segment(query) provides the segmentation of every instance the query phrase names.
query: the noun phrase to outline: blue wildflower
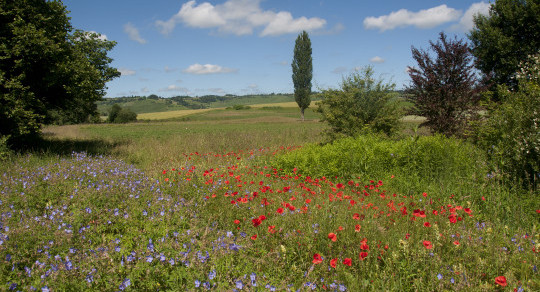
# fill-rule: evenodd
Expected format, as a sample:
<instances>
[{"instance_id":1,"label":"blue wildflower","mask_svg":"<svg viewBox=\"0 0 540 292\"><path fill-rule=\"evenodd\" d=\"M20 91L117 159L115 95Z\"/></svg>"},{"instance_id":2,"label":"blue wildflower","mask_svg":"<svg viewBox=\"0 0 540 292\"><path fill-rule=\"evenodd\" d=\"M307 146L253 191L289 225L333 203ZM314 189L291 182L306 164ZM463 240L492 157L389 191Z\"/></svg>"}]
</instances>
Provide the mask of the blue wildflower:
<instances>
[{"instance_id":1,"label":"blue wildflower","mask_svg":"<svg viewBox=\"0 0 540 292\"><path fill-rule=\"evenodd\" d=\"M236 288L239 289L243 289L243 282L241 280L237 280L235 283Z\"/></svg>"},{"instance_id":2,"label":"blue wildflower","mask_svg":"<svg viewBox=\"0 0 540 292\"><path fill-rule=\"evenodd\" d=\"M212 280L214 279L216 275L216 271L214 270L210 272L208 276L209 279Z\"/></svg>"},{"instance_id":3,"label":"blue wildflower","mask_svg":"<svg viewBox=\"0 0 540 292\"><path fill-rule=\"evenodd\" d=\"M443 277L442 274L438 273L440 274L437 274L437 277L440 281Z\"/></svg>"},{"instance_id":4,"label":"blue wildflower","mask_svg":"<svg viewBox=\"0 0 540 292\"><path fill-rule=\"evenodd\" d=\"M200 288L199 287L201 283L197 278L194 283L196 288Z\"/></svg>"}]
</instances>

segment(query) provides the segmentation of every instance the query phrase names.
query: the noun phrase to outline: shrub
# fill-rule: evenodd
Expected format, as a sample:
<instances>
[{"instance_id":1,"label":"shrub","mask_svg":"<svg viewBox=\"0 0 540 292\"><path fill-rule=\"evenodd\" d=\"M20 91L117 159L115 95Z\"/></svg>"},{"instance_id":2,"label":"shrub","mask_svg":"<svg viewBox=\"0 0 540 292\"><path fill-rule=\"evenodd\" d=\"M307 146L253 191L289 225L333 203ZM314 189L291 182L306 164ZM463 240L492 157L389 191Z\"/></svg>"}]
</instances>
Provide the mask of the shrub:
<instances>
[{"instance_id":1,"label":"shrub","mask_svg":"<svg viewBox=\"0 0 540 292\"><path fill-rule=\"evenodd\" d=\"M327 122L330 126L327 134L331 141L344 136L355 136L367 131L380 132L390 135L394 133L397 129L402 115L396 99L396 95L393 91L395 88L395 84L385 83L382 79L376 80L372 77L374 73L372 67L368 66L360 71L354 73L343 79L340 89L328 89L322 91L322 99L318 104L318 112L322 113L322 117L321 121Z\"/></svg>"},{"instance_id":2,"label":"shrub","mask_svg":"<svg viewBox=\"0 0 540 292\"><path fill-rule=\"evenodd\" d=\"M521 65L522 69L517 75L518 85L518 91L511 91L500 85L496 94L501 98L501 104L493 106L487 118L477 131L477 141L487 153L491 163L492 170L502 176L504 180L511 182L519 181L536 189L540 178L540 83L539 76L540 68L539 53L535 57L531 57L529 62Z\"/></svg>"},{"instance_id":3,"label":"shrub","mask_svg":"<svg viewBox=\"0 0 540 292\"><path fill-rule=\"evenodd\" d=\"M122 108L119 112L117 116L114 121L116 123L125 123L132 122L137 120L137 114L129 109L125 108Z\"/></svg>"},{"instance_id":4,"label":"shrub","mask_svg":"<svg viewBox=\"0 0 540 292\"><path fill-rule=\"evenodd\" d=\"M343 177L349 179L359 177L363 179L387 180L389 175L395 175L406 189L427 189L423 182L437 183L442 181L461 180L465 181L483 178L486 172L482 162L484 159L481 151L469 143L453 138L447 138L441 135L417 137L396 141L371 135L363 135L355 138L351 137L337 140L332 143L322 146L310 144L301 149L276 158L276 167L289 171L297 167L301 173L314 177Z\"/></svg>"}]
</instances>

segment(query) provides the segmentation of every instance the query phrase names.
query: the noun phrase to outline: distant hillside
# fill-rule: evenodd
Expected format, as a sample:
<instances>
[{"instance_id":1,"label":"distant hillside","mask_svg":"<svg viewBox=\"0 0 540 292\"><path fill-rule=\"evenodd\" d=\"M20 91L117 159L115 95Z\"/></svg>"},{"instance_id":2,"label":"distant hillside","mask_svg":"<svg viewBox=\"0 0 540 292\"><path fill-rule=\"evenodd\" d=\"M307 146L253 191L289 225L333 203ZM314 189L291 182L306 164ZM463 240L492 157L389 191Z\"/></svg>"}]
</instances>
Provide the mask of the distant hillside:
<instances>
[{"instance_id":1,"label":"distant hillside","mask_svg":"<svg viewBox=\"0 0 540 292\"><path fill-rule=\"evenodd\" d=\"M144 96L137 96L110 98L105 98L97 103L99 112L102 116L106 116L109 110L114 104L118 104L122 107L128 108L137 113L137 114L159 112L173 111L189 109L222 108L227 107L231 107L235 105L250 105L276 103L290 102L294 102L294 94L266 94L264 95L247 95L243 96L229 95L222 96L212 95L198 97L182 96L177 96L169 98L163 98L156 95ZM316 94L312 100L317 100Z\"/></svg>"}]
</instances>

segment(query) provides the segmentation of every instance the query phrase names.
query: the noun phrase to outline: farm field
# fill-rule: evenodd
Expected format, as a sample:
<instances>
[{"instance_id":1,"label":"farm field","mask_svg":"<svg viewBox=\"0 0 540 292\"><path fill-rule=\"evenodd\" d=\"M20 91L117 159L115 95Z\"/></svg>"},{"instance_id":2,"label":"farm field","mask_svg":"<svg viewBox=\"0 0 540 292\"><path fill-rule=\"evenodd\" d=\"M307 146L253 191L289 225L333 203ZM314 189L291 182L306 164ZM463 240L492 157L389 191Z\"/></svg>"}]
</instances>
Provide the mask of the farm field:
<instances>
[{"instance_id":1,"label":"farm field","mask_svg":"<svg viewBox=\"0 0 540 292\"><path fill-rule=\"evenodd\" d=\"M32 289L114 291L166 290L263 291L384 291L538 291L540 287L538 271L539 221L537 194L518 189L508 189L486 175L485 158L472 144L436 136L415 135L411 130L421 122L413 117L406 118L403 134L394 140L370 136L319 146L325 126L311 110L306 111L306 121L300 123L298 109L281 104L260 106L242 110L222 109L195 112L167 120L120 124L53 126L44 129L45 138L42 144L24 154L10 157L0 168L0 211L2 215L0 241L0 259L3 263L0 279L2 289L25 290Z\"/></svg>"}]
</instances>

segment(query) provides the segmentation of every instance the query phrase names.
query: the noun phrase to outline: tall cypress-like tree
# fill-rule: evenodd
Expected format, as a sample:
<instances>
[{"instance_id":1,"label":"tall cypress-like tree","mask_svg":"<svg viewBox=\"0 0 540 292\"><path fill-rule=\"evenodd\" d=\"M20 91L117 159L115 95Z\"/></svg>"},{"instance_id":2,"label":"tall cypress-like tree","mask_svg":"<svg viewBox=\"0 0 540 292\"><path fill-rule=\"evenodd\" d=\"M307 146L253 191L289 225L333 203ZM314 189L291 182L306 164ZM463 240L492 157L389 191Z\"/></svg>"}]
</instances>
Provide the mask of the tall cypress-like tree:
<instances>
[{"instance_id":1,"label":"tall cypress-like tree","mask_svg":"<svg viewBox=\"0 0 540 292\"><path fill-rule=\"evenodd\" d=\"M298 35L295 43L294 54L292 65L292 76L294 87L295 100L300 108L302 120L304 120L304 110L309 107L311 100L310 96L311 90L312 70L313 72L312 63L312 53L311 42L307 32L304 31Z\"/></svg>"}]
</instances>

